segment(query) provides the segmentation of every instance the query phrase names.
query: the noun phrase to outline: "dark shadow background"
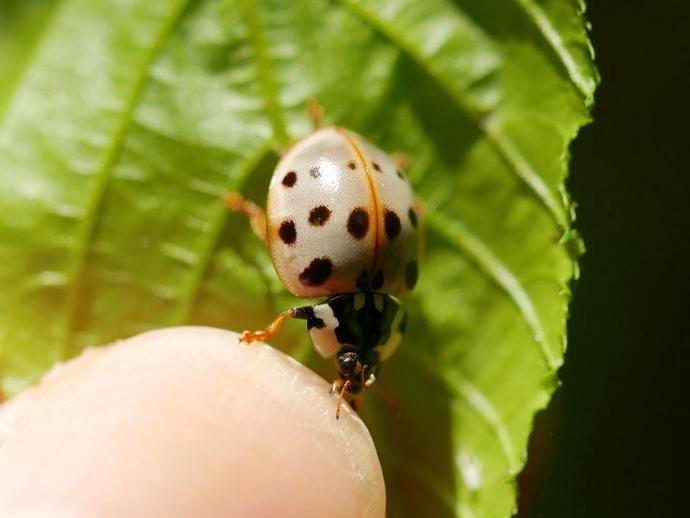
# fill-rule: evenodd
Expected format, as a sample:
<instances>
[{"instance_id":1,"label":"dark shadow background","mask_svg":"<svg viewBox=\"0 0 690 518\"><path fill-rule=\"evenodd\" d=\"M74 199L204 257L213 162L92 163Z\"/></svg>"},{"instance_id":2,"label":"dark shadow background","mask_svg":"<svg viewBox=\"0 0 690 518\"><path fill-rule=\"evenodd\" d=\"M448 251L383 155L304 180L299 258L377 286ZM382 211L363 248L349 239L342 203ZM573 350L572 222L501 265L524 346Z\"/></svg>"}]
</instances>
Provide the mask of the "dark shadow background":
<instances>
[{"instance_id":1,"label":"dark shadow background","mask_svg":"<svg viewBox=\"0 0 690 518\"><path fill-rule=\"evenodd\" d=\"M527 468L520 478L520 517L666 517L689 516L690 463L682 450L690 438L686 424L690 412L688 378L690 371L688 319L690 305L687 278L690 268L690 121L687 108L690 91L690 6L683 2L630 2L589 0L588 14L602 82L596 97L595 122L583 130L574 145L570 187L578 206L577 227L586 240L587 252L582 261L582 275L574 290L565 367L561 371L562 386L547 411L539 415L531 441Z\"/></svg>"}]
</instances>

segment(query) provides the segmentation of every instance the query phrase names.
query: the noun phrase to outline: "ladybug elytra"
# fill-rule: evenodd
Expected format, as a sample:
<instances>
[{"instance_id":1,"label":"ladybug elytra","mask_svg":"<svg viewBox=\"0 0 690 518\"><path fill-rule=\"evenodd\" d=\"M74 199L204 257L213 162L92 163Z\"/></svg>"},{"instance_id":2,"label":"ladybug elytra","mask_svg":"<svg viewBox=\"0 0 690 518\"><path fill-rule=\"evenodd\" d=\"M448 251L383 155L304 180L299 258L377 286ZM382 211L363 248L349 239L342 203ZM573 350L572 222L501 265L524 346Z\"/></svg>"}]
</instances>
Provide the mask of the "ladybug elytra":
<instances>
[{"instance_id":1,"label":"ladybug elytra","mask_svg":"<svg viewBox=\"0 0 690 518\"><path fill-rule=\"evenodd\" d=\"M337 418L343 399L358 401L358 396L375 382L381 363L390 357L403 340L407 317L399 298L413 289L418 277L420 206L407 179L396 162L384 152L354 132L335 126L318 129L318 119L314 117L315 131L289 148L276 166L269 187L266 213L253 203L234 193L226 196L226 203L232 210L247 213L255 232L268 246L276 272L289 291L299 297L327 297L322 303L288 309L282 313L263 331L244 331L241 340L246 343L269 339L279 331L286 318L304 319L316 350L324 358L335 358L339 376L331 389L339 395Z\"/></svg>"}]
</instances>

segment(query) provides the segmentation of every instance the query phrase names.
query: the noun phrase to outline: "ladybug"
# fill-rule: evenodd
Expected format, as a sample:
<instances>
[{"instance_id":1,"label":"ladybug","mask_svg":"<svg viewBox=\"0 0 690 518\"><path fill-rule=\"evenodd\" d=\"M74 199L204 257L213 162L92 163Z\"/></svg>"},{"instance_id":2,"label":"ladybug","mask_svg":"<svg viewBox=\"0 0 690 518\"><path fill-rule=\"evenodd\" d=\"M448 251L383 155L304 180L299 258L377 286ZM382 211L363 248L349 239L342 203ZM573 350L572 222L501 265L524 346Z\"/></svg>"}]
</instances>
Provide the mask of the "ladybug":
<instances>
[{"instance_id":1,"label":"ladybug","mask_svg":"<svg viewBox=\"0 0 690 518\"><path fill-rule=\"evenodd\" d=\"M418 249L421 208L408 181L395 160L355 132L336 126L318 129L318 108L311 107L313 133L289 147L275 168L269 187L266 214L259 206L235 193L225 195L225 202L230 209L248 215L254 231L268 246L276 272L284 285L294 295L307 298L326 297L324 301L314 305L290 308L282 313L263 331L244 331L240 340L246 343L269 339L279 332L286 318L305 319L313 346L323 358L335 358L339 376L330 389L339 395L336 418L340 416L342 402L346 399L355 407L360 395L376 381L381 363L390 357L401 343L407 319L400 299L414 288L418 278Z\"/></svg>"}]
</instances>

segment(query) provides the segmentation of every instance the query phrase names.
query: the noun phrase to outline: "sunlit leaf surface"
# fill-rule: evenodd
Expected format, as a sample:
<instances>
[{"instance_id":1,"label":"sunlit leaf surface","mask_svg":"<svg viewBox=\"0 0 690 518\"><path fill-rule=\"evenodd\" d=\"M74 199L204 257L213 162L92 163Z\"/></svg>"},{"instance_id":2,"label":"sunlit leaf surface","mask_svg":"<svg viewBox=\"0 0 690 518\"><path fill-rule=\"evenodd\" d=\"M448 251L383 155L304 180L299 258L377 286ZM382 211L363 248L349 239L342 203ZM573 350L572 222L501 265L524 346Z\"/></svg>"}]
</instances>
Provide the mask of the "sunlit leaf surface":
<instances>
[{"instance_id":1,"label":"sunlit leaf surface","mask_svg":"<svg viewBox=\"0 0 690 518\"><path fill-rule=\"evenodd\" d=\"M411 316L407 343L382 371L381 386L400 403L400 417L391 418L380 397L370 394L361 411L374 436L385 470L390 516L508 516L515 506L515 477L524 463L533 414L549 401L563 357L569 283L576 274L577 240L571 230L571 212L564 188L569 144L587 119L597 79L578 0L198 0L64 0L60 2L10 0L4 3L0 24L0 364L3 390L13 394L38 378L47 368L85 348L160 326L194 323L237 329L262 326L294 301L277 281L269 257L241 217L227 213L218 195L236 189L262 203L280 148L309 133L306 100L316 97L326 108L326 122L349 126L387 150L407 153L413 157L408 173L426 206L427 242L419 287L409 306ZM312 354L302 325L294 322L277 344L329 377L335 372Z\"/></svg>"}]
</instances>

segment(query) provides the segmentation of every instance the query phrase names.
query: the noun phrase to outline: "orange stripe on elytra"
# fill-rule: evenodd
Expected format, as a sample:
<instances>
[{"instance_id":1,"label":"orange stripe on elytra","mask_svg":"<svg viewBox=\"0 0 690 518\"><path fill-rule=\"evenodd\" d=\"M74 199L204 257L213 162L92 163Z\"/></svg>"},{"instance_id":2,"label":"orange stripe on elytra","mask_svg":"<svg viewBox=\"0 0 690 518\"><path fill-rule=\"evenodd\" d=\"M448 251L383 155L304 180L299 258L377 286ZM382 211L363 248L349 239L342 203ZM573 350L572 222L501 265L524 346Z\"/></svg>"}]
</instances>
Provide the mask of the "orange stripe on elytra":
<instances>
[{"instance_id":1,"label":"orange stripe on elytra","mask_svg":"<svg viewBox=\"0 0 690 518\"><path fill-rule=\"evenodd\" d=\"M356 154L363 168L373 203L374 218L375 222L374 227L374 248L373 261L371 269L371 273L372 279L375 274L378 263L379 250L381 246L381 241L380 222L381 216L379 206L379 202L377 193L367 161L361 149L347 131L339 127L335 127L337 131L346 141Z\"/></svg>"}]
</instances>

